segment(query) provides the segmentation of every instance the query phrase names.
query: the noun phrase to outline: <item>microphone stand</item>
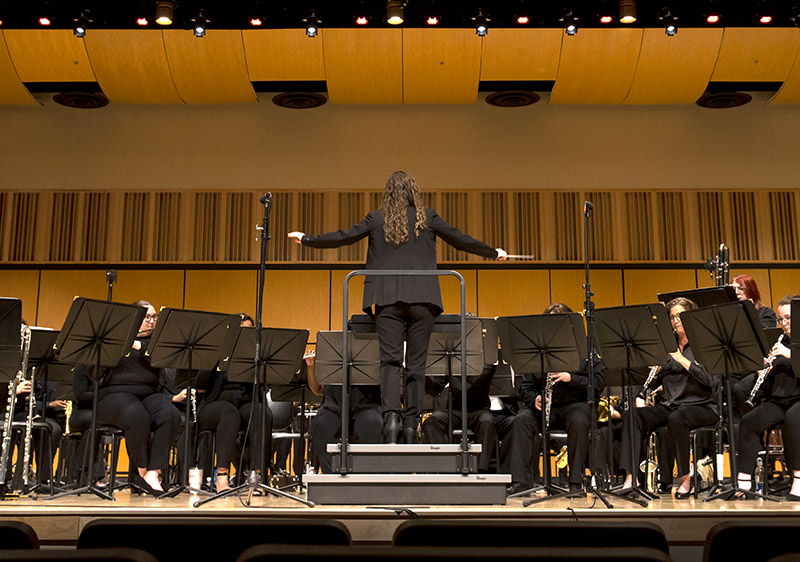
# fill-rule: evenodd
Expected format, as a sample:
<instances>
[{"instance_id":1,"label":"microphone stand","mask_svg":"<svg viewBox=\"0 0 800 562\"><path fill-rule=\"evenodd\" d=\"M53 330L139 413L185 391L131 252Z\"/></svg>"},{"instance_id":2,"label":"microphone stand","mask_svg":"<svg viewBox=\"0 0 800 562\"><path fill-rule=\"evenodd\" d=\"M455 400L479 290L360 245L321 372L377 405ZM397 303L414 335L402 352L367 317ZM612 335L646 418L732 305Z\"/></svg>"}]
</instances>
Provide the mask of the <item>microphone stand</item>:
<instances>
[{"instance_id":1,"label":"microphone stand","mask_svg":"<svg viewBox=\"0 0 800 562\"><path fill-rule=\"evenodd\" d=\"M108 269L110 270L106 270L106 279L108 287L107 301L112 302L113 285L117 280L117 271L112 269Z\"/></svg>"}]
</instances>

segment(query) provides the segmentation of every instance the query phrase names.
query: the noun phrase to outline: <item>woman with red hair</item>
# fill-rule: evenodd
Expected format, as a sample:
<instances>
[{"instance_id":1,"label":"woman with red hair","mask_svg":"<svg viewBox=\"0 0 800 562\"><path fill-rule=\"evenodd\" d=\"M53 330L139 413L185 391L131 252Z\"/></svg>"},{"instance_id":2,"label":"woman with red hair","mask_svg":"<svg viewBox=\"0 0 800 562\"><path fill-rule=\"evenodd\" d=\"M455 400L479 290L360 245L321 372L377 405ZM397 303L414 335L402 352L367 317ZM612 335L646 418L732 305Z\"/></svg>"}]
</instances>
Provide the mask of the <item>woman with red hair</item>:
<instances>
[{"instance_id":1,"label":"woman with red hair","mask_svg":"<svg viewBox=\"0 0 800 562\"><path fill-rule=\"evenodd\" d=\"M732 286L736 292L737 297L739 301L749 300L753 302L758 313L761 323L764 328L773 328L777 327L777 317L774 310L767 306L765 306L761 300L760 292L755 281L750 275L743 274L737 276L733 279Z\"/></svg>"}]
</instances>

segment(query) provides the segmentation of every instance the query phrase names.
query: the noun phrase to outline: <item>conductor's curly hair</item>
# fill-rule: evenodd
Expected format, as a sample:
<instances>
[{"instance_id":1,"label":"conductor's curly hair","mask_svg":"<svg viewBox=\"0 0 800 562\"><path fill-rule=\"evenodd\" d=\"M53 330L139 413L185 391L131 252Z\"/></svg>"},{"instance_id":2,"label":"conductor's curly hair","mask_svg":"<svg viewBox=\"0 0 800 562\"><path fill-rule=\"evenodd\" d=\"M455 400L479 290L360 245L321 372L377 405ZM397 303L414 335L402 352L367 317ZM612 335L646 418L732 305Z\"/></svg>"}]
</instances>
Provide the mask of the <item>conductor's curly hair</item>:
<instances>
[{"instance_id":1,"label":"conductor's curly hair","mask_svg":"<svg viewBox=\"0 0 800 562\"><path fill-rule=\"evenodd\" d=\"M412 176L402 171L396 171L388 179L385 186L382 208L385 216L384 235L386 242L397 245L407 241L409 237L407 222L407 207L412 206L416 209L415 238L427 226L424 205L417 184Z\"/></svg>"}]
</instances>

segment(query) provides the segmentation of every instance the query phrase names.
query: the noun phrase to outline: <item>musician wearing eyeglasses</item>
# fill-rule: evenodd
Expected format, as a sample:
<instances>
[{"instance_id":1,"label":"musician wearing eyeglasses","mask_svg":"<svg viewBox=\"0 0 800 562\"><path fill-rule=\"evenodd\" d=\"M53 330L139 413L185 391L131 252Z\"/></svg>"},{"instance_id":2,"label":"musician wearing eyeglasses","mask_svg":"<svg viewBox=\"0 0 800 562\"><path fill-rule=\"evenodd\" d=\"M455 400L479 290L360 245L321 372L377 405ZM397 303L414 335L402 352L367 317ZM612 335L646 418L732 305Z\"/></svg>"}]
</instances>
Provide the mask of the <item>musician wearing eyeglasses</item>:
<instances>
[{"instance_id":1,"label":"musician wearing eyeglasses","mask_svg":"<svg viewBox=\"0 0 800 562\"><path fill-rule=\"evenodd\" d=\"M706 368L695 360L680 318L681 312L698 309L697 305L689 299L679 297L668 302L666 306L678 344L678 350L670 354L668 362L662 366L654 382L655 388L660 384L663 388L663 398L653 406L647 406L633 409L633 437L631 441L627 427L623 432L620 464L625 474L623 492L632 488L633 474L638 473L638 466L631 466L631 462L637 462L640 457L643 437L658 427L667 426L667 445L664 452L668 457L673 457L677 464L679 486L675 495L676 500L690 498L690 430L699 426L715 424L718 419L715 400L716 379L708 373ZM668 466L670 474L674 463L672 458L668 458L659 466Z\"/></svg>"},{"instance_id":2,"label":"musician wearing eyeglasses","mask_svg":"<svg viewBox=\"0 0 800 562\"><path fill-rule=\"evenodd\" d=\"M743 416L738 437L738 473L737 478L740 489L752 490L752 476L756 466L758 451L763 449L761 438L765 431L782 425L784 446L787 463L793 472L792 488L788 497L788 501L800 501L800 409L800 382L790 363L791 311L791 300L800 299L800 295L789 295L780 300L778 307L778 320L783 330L783 337L773 346L767 359L768 364L761 386L764 398L762 403Z\"/></svg>"}]
</instances>

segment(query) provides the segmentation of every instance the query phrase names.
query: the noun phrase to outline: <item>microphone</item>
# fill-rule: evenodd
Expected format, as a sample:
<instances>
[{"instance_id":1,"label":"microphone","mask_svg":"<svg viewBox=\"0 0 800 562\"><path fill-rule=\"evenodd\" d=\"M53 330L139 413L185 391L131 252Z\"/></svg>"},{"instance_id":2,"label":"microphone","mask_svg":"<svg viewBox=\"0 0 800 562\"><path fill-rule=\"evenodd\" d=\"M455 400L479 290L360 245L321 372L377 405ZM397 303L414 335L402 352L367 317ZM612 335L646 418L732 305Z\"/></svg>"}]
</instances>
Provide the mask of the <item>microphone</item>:
<instances>
[{"instance_id":1,"label":"microphone","mask_svg":"<svg viewBox=\"0 0 800 562\"><path fill-rule=\"evenodd\" d=\"M267 193L260 197L259 200L260 204L269 206L271 204L271 200L272 196L271 192L267 192Z\"/></svg>"},{"instance_id":2,"label":"microphone","mask_svg":"<svg viewBox=\"0 0 800 562\"><path fill-rule=\"evenodd\" d=\"M585 201L584 204L584 213L590 213L593 209L593 203L589 201Z\"/></svg>"}]
</instances>

